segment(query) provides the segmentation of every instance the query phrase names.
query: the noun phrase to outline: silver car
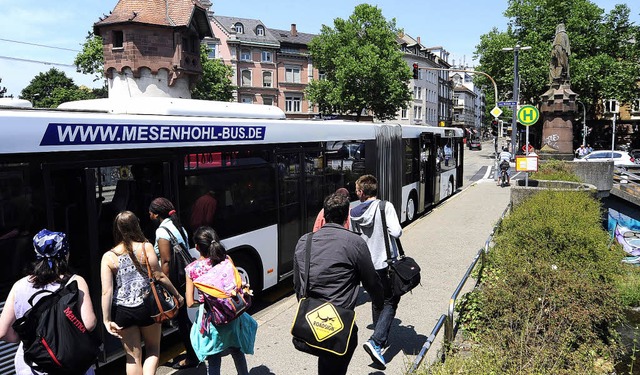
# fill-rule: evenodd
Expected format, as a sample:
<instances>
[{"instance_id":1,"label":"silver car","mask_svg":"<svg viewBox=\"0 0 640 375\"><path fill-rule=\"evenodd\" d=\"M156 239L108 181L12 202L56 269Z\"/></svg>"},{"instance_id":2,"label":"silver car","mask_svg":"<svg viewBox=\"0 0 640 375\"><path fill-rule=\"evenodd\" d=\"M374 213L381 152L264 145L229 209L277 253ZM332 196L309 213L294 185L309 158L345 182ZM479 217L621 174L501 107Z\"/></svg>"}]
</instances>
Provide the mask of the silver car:
<instances>
[{"instance_id":1,"label":"silver car","mask_svg":"<svg viewBox=\"0 0 640 375\"><path fill-rule=\"evenodd\" d=\"M617 150L613 151L609 150L597 150L599 151L594 151L586 155L579 158L575 158L574 161L603 161L612 160L615 167L624 168L640 168L639 161L632 157L628 152L624 151Z\"/></svg>"}]
</instances>

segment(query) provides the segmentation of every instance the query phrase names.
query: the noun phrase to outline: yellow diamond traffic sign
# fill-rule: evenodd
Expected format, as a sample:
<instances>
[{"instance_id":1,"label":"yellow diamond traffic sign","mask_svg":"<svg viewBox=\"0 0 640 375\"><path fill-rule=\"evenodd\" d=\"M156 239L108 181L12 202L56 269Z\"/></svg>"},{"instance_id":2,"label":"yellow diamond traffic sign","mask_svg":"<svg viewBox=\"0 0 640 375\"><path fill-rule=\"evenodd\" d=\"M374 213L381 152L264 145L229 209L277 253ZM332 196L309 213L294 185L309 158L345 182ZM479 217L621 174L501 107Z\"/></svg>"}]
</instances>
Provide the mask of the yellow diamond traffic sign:
<instances>
[{"instance_id":1,"label":"yellow diamond traffic sign","mask_svg":"<svg viewBox=\"0 0 640 375\"><path fill-rule=\"evenodd\" d=\"M501 115L503 111L499 108L496 105L490 112L490 114L494 116L496 119Z\"/></svg>"},{"instance_id":2,"label":"yellow diamond traffic sign","mask_svg":"<svg viewBox=\"0 0 640 375\"><path fill-rule=\"evenodd\" d=\"M534 124L538 121L539 117L539 112L537 108L531 105L524 105L519 108L517 114L517 118L520 123L525 126L529 126Z\"/></svg>"},{"instance_id":3,"label":"yellow diamond traffic sign","mask_svg":"<svg viewBox=\"0 0 640 375\"><path fill-rule=\"evenodd\" d=\"M344 327L344 325L334 306L329 303L325 303L306 314L306 319L317 341L320 342L340 332Z\"/></svg>"}]
</instances>

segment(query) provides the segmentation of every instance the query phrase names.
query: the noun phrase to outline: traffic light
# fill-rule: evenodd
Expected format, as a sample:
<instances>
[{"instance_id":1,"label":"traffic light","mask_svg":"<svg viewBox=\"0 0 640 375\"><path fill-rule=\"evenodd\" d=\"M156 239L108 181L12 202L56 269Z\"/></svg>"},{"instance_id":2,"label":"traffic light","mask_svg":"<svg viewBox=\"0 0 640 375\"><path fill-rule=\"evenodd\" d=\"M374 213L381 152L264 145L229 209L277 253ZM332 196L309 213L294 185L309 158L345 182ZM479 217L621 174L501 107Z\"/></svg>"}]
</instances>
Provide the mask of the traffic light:
<instances>
[{"instance_id":1,"label":"traffic light","mask_svg":"<svg viewBox=\"0 0 640 375\"><path fill-rule=\"evenodd\" d=\"M491 125L492 129L492 133L495 137L496 136L499 134L498 129L499 131L498 121L495 119L493 119Z\"/></svg>"},{"instance_id":2,"label":"traffic light","mask_svg":"<svg viewBox=\"0 0 640 375\"><path fill-rule=\"evenodd\" d=\"M419 67L418 63L413 63L413 79L418 79L419 77Z\"/></svg>"}]
</instances>

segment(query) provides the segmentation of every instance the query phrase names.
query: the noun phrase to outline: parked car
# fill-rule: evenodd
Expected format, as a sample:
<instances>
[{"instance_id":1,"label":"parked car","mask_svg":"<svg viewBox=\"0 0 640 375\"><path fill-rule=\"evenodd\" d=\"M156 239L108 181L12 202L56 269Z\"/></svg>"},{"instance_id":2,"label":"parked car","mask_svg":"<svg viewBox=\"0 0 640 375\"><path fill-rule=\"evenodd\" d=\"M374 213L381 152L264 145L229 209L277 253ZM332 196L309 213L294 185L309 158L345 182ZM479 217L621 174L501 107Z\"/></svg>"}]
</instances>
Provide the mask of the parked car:
<instances>
[{"instance_id":1,"label":"parked car","mask_svg":"<svg viewBox=\"0 0 640 375\"><path fill-rule=\"evenodd\" d=\"M482 145L480 140L479 139L476 139L468 141L468 146L470 150L480 150L482 149Z\"/></svg>"},{"instance_id":2,"label":"parked car","mask_svg":"<svg viewBox=\"0 0 640 375\"><path fill-rule=\"evenodd\" d=\"M590 153L584 156L579 158L575 158L574 161L602 161L613 160L615 167L626 168L640 168L640 161L631 156L629 153L625 151L598 150Z\"/></svg>"}]
</instances>

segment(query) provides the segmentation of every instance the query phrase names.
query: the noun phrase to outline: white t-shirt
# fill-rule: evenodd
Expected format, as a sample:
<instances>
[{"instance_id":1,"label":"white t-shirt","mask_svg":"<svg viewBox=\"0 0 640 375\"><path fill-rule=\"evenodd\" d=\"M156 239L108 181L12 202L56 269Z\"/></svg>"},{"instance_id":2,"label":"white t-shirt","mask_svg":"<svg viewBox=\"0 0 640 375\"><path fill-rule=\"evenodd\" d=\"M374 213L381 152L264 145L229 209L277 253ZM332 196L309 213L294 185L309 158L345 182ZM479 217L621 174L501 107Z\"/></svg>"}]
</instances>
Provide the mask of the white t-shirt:
<instances>
[{"instance_id":1,"label":"white t-shirt","mask_svg":"<svg viewBox=\"0 0 640 375\"><path fill-rule=\"evenodd\" d=\"M511 159L511 155L510 153L506 151L502 151L499 155L500 162L501 161L510 161Z\"/></svg>"}]
</instances>

